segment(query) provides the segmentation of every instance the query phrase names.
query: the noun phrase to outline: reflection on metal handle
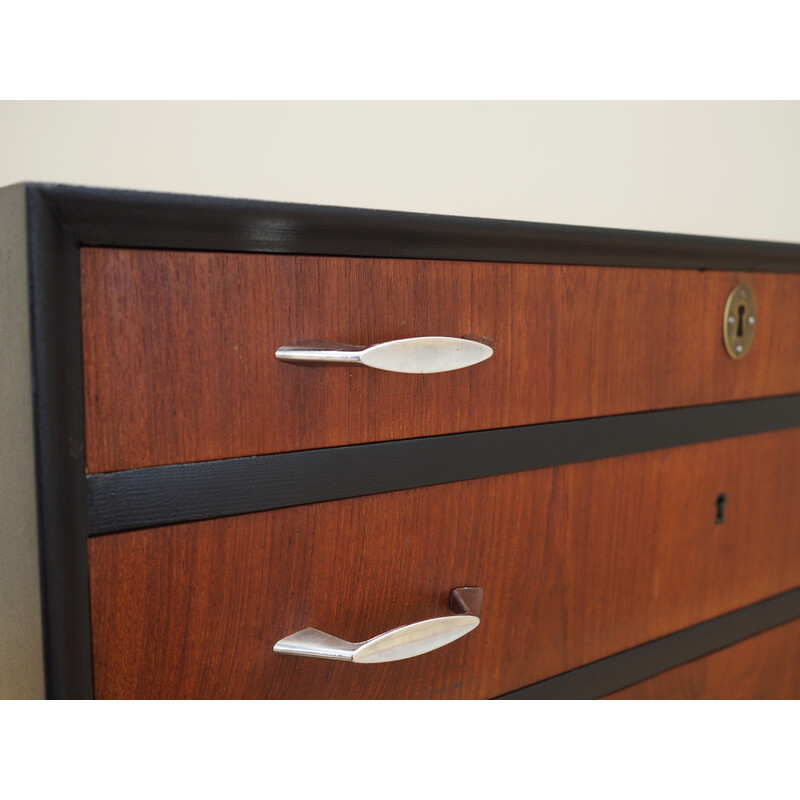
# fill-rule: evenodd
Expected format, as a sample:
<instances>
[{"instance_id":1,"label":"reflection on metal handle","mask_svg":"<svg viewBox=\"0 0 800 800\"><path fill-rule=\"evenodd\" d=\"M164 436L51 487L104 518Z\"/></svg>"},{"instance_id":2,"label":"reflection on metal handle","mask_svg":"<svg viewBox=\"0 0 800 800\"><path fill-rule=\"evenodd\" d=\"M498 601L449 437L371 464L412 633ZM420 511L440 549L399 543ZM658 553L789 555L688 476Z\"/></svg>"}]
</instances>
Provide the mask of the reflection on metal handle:
<instances>
[{"instance_id":1,"label":"reflection on metal handle","mask_svg":"<svg viewBox=\"0 0 800 800\"><path fill-rule=\"evenodd\" d=\"M474 339L432 336L396 340L365 347L360 347L329 342L306 342L279 347L275 354L279 360L298 363L339 363L360 364L381 370L406 373L432 373L449 371L474 365L491 357L494 352L490 346Z\"/></svg>"},{"instance_id":2,"label":"reflection on metal handle","mask_svg":"<svg viewBox=\"0 0 800 800\"><path fill-rule=\"evenodd\" d=\"M348 642L313 628L307 628L282 639L274 645L273 651L278 654L346 661L361 663L381 663L400 660L423 654L443 646L463 636L478 626L484 590L476 587L463 587L452 590L449 604L455 614L423 620L391 630L363 642Z\"/></svg>"}]
</instances>

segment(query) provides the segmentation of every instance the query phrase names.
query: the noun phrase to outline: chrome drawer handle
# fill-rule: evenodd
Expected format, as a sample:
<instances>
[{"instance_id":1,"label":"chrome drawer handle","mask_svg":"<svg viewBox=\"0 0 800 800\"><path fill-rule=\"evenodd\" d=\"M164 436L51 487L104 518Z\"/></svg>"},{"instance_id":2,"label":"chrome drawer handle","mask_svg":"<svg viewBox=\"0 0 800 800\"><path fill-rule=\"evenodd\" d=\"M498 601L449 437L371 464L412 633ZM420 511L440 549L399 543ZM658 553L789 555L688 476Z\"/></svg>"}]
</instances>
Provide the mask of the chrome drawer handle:
<instances>
[{"instance_id":1,"label":"chrome drawer handle","mask_svg":"<svg viewBox=\"0 0 800 800\"><path fill-rule=\"evenodd\" d=\"M395 340L365 347L328 342L306 342L279 347L275 354L279 360L297 363L337 363L360 364L380 370L405 373L431 373L444 372L471 366L492 357L493 349L488 345L472 339L436 336Z\"/></svg>"},{"instance_id":2,"label":"chrome drawer handle","mask_svg":"<svg viewBox=\"0 0 800 800\"><path fill-rule=\"evenodd\" d=\"M278 654L364 663L382 663L406 659L423 654L443 646L463 636L478 626L484 590L476 587L462 587L453 590L450 597L450 606L455 614L423 620L388 631L363 642L352 643L313 628L306 628L282 639L274 645L273 651Z\"/></svg>"}]
</instances>

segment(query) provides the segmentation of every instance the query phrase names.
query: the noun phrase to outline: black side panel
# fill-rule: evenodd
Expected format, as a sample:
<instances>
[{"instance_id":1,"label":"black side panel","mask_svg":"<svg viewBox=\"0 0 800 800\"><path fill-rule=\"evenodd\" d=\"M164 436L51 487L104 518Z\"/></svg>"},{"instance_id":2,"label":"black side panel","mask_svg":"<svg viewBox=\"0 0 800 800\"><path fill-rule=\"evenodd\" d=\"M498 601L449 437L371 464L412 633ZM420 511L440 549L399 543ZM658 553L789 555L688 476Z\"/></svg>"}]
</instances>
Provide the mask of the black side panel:
<instances>
[{"instance_id":1,"label":"black side panel","mask_svg":"<svg viewBox=\"0 0 800 800\"><path fill-rule=\"evenodd\" d=\"M59 215L82 245L142 248L287 253L608 266L789 272L800 271L800 245L781 243L487 219L142 192L95 189L43 184L37 188L57 206Z\"/></svg>"},{"instance_id":2,"label":"black side panel","mask_svg":"<svg viewBox=\"0 0 800 800\"><path fill-rule=\"evenodd\" d=\"M603 697L665 671L732 645L742 640L794 619L800 617L800 587L653 641L502 696L497 699L594 699Z\"/></svg>"},{"instance_id":3,"label":"black side panel","mask_svg":"<svg viewBox=\"0 0 800 800\"><path fill-rule=\"evenodd\" d=\"M78 247L35 186L27 189L31 331L33 362L34 414L42 599L47 697L62 699L93 697L90 626L87 531L87 504L85 470Z\"/></svg>"},{"instance_id":4,"label":"black side panel","mask_svg":"<svg viewBox=\"0 0 800 800\"><path fill-rule=\"evenodd\" d=\"M90 535L268 510L276 508L464 480L648 451L800 426L800 394L779 397L503 429L224 460L146 468L88 476Z\"/></svg>"}]
</instances>

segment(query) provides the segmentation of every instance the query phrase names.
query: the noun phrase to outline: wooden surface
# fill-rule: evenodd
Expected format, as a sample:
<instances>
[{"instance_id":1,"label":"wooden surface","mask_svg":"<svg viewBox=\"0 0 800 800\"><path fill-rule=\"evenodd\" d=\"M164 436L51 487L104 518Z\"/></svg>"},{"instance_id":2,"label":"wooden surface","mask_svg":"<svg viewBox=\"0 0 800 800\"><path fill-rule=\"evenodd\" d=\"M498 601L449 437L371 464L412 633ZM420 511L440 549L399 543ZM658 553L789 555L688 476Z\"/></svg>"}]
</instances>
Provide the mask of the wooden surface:
<instances>
[{"instance_id":1,"label":"wooden surface","mask_svg":"<svg viewBox=\"0 0 800 800\"><path fill-rule=\"evenodd\" d=\"M800 392L800 275L402 260L271 255L84 249L81 256L87 471L96 472L493 428ZM495 356L463 371L432 375L402 375L349 366L303 367L276 361L276 347L312 338L365 345L414 335L482 335L494 340ZM729 289L744 279L755 290L759 325L752 351L738 364L726 355L722 342L722 312Z\"/></svg>"},{"instance_id":2,"label":"wooden surface","mask_svg":"<svg viewBox=\"0 0 800 800\"><path fill-rule=\"evenodd\" d=\"M606 699L800 699L800 620L796 620L745 640L733 646L675 668L611 695Z\"/></svg>"},{"instance_id":3,"label":"wooden surface","mask_svg":"<svg viewBox=\"0 0 800 800\"><path fill-rule=\"evenodd\" d=\"M496 696L800 585L800 429L578 464L163 528L98 537L89 540L95 681L97 697L389 698L394 697L473 698ZM361 665L275 656L271 649L276 640L310 625L350 640L362 640L390 628L441 613L453 587L473 584L486 589L481 625L469 635L439 651L395 664ZM726 493L725 522L715 525L717 495Z\"/></svg>"}]
</instances>

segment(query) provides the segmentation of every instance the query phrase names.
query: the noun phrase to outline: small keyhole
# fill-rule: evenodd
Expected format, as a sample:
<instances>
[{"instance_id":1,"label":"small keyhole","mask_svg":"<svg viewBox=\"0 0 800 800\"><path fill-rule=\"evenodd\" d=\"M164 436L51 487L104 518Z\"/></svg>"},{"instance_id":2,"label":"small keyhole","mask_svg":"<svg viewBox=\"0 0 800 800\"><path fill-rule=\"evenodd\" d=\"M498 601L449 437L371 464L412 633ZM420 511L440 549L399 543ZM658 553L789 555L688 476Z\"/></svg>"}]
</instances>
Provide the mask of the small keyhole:
<instances>
[{"instance_id":1,"label":"small keyhole","mask_svg":"<svg viewBox=\"0 0 800 800\"><path fill-rule=\"evenodd\" d=\"M745 304L738 307L738 318L737 337L742 337L743 335L744 317L746 310Z\"/></svg>"},{"instance_id":2,"label":"small keyhole","mask_svg":"<svg viewBox=\"0 0 800 800\"><path fill-rule=\"evenodd\" d=\"M724 523L724 517L726 500L726 496L723 492L717 496L715 503L716 505L716 513L715 524L719 525Z\"/></svg>"}]
</instances>

